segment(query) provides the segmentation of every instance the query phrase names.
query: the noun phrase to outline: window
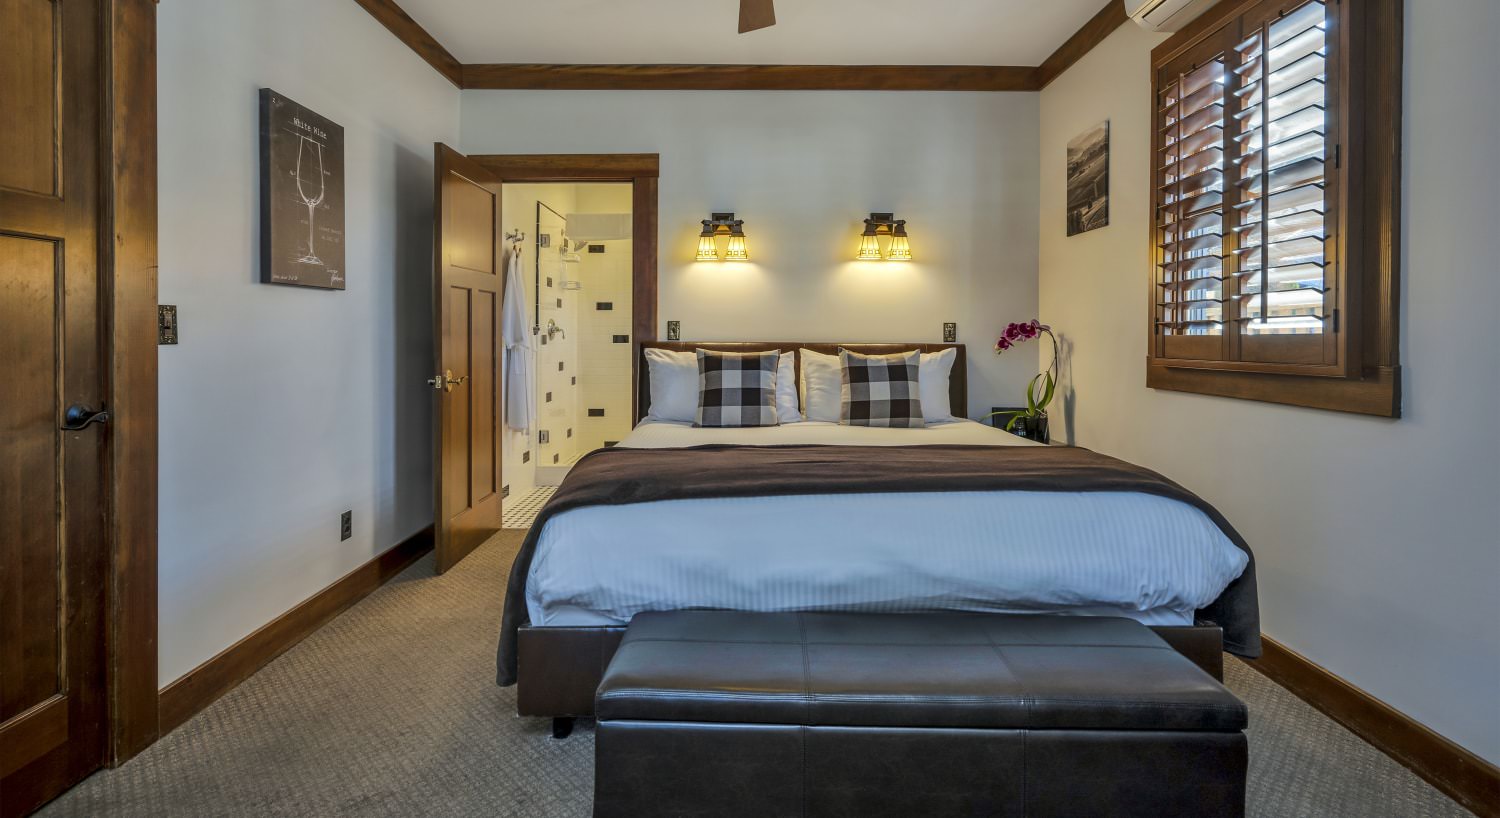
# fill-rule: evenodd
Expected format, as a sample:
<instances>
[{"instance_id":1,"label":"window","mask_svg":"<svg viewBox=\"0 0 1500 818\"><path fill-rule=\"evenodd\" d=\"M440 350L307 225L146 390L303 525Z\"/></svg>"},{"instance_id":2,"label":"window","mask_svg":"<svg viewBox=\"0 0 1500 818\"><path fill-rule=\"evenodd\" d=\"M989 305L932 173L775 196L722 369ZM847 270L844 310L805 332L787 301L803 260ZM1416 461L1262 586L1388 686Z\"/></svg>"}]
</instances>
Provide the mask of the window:
<instances>
[{"instance_id":1,"label":"window","mask_svg":"<svg viewBox=\"0 0 1500 818\"><path fill-rule=\"evenodd\" d=\"M1399 0L1266 0L1226 3L1153 51L1154 177L1148 386L1391 416L1399 415L1399 368L1396 361L1395 249L1400 71Z\"/></svg>"}]
</instances>

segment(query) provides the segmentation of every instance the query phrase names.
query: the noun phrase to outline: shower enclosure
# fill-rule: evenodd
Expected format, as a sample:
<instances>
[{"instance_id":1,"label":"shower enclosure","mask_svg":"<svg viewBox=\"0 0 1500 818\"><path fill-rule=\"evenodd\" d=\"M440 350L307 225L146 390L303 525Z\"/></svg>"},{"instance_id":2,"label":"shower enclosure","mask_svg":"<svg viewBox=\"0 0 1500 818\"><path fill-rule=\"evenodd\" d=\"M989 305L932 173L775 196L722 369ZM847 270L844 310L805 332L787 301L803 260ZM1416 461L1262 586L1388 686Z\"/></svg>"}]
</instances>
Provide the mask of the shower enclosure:
<instances>
[{"instance_id":1,"label":"shower enclosure","mask_svg":"<svg viewBox=\"0 0 1500 818\"><path fill-rule=\"evenodd\" d=\"M632 243L630 237L631 185L614 183L548 183L506 186L503 216L507 226L526 231L528 238L521 248L533 333L535 426L528 435L512 435L506 460L513 499L521 499L515 489L557 485L575 461L589 452L620 440L631 428Z\"/></svg>"}]
</instances>

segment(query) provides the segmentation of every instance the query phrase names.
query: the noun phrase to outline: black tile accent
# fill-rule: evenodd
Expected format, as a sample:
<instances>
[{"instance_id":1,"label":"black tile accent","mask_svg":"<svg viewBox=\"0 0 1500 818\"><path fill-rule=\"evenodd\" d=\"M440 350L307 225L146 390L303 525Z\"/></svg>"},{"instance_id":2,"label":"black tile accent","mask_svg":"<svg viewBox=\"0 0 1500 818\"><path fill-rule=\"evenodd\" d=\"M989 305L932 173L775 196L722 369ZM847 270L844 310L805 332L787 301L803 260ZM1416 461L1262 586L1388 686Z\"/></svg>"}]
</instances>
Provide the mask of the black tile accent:
<instances>
[{"instance_id":1,"label":"black tile accent","mask_svg":"<svg viewBox=\"0 0 1500 818\"><path fill-rule=\"evenodd\" d=\"M546 278L546 286L550 288L553 286L553 280L550 276Z\"/></svg>"},{"instance_id":2,"label":"black tile accent","mask_svg":"<svg viewBox=\"0 0 1500 818\"><path fill-rule=\"evenodd\" d=\"M576 376L572 376L571 381L571 385L576 387L577 383L577 378Z\"/></svg>"},{"instance_id":3,"label":"black tile accent","mask_svg":"<svg viewBox=\"0 0 1500 818\"><path fill-rule=\"evenodd\" d=\"M667 340L680 340L680 321L675 320L667 321Z\"/></svg>"},{"instance_id":4,"label":"black tile accent","mask_svg":"<svg viewBox=\"0 0 1500 818\"><path fill-rule=\"evenodd\" d=\"M564 371L564 362L560 361L558 363L558 371Z\"/></svg>"},{"instance_id":5,"label":"black tile accent","mask_svg":"<svg viewBox=\"0 0 1500 818\"><path fill-rule=\"evenodd\" d=\"M510 491L510 487L508 484L502 486L502 499L509 497Z\"/></svg>"},{"instance_id":6,"label":"black tile accent","mask_svg":"<svg viewBox=\"0 0 1500 818\"><path fill-rule=\"evenodd\" d=\"M566 433L566 437L568 438L572 438L573 434L573 432L572 428L567 428Z\"/></svg>"},{"instance_id":7,"label":"black tile accent","mask_svg":"<svg viewBox=\"0 0 1500 818\"><path fill-rule=\"evenodd\" d=\"M530 461L531 457L530 451L523 451L522 458L522 463L526 463Z\"/></svg>"},{"instance_id":8,"label":"black tile accent","mask_svg":"<svg viewBox=\"0 0 1500 818\"><path fill-rule=\"evenodd\" d=\"M601 408L590 408L588 411L588 417L605 417L605 409Z\"/></svg>"},{"instance_id":9,"label":"black tile accent","mask_svg":"<svg viewBox=\"0 0 1500 818\"><path fill-rule=\"evenodd\" d=\"M604 441L604 447L613 447L617 445L620 441Z\"/></svg>"},{"instance_id":10,"label":"black tile accent","mask_svg":"<svg viewBox=\"0 0 1500 818\"><path fill-rule=\"evenodd\" d=\"M603 311L609 311L613 310L613 302L596 302L596 310Z\"/></svg>"},{"instance_id":11,"label":"black tile accent","mask_svg":"<svg viewBox=\"0 0 1500 818\"><path fill-rule=\"evenodd\" d=\"M588 252L592 254L604 254L606 251L606 246L602 244L590 244L588 247Z\"/></svg>"},{"instance_id":12,"label":"black tile accent","mask_svg":"<svg viewBox=\"0 0 1500 818\"><path fill-rule=\"evenodd\" d=\"M559 463L560 459L560 454L554 454L552 460L553 464Z\"/></svg>"},{"instance_id":13,"label":"black tile accent","mask_svg":"<svg viewBox=\"0 0 1500 818\"><path fill-rule=\"evenodd\" d=\"M563 301L561 298L557 298L556 301L556 307L560 309L563 305Z\"/></svg>"},{"instance_id":14,"label":"black tile accent","mask_svg":"<svg viewBox=\"0 0 1500 818\"><path fill-rule=\"evenodd\" d=\"M539 335L541 345L546 345L548 342L547 336L544 334Z\"/></svg>"},{"instance_id":15,"label":"black tile accent","mask_svg":"<svg viewBox=\"0 0 1500 818\"><path fill-rule=\"evenodd\" d=\"M545 393L545 402L552 402L553 398L553 393L549 391Z\"/></svg>"},{"instance_id":16,"label":"black tile accent","mask_svg":"<svg viewBox=\"0 0 1500 818\"><path fill-rule=\"evenodd\" d=\"M620 344L624 344L629 343L629 335L613 335L613 343Z\"/></svg>"}]
</instances>

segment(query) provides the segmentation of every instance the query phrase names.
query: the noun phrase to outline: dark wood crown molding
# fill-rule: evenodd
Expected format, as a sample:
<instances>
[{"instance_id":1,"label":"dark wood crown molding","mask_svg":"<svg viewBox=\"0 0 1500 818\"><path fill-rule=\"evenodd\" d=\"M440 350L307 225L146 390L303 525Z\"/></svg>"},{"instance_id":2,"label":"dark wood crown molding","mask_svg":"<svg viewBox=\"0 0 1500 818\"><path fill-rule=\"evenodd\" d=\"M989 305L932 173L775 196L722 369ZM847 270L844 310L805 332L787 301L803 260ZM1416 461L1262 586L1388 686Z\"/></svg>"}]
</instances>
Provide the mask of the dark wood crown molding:
<instances>
[{"instance_id":1,"label":"dark wood crown molding","mask_svg":"<svg viewBox=\"0 0 1500 818\"><path fill-rule=\"evenodd\" d=\"M818 90L1026 92L1042 89L1127 20L1120 0L1108 0L1102 8L1039 66L829 65L618 64L462 64L392 0L355 0L445 77L461 89L524 90Z\"/></svg>"},{"instance_id":2,"label":"dark wood crown molding","mask_svg":"<svg viewBox=\"0 0 1500 818\"><path fill-rule=\"evenodd\" d=\"M463 89L608 90L876 90L899 91L1035 91L1035 68L1020 66L763 65L698 65L656 64L650 65L472 64L463 66Z\"/></svg>"},{"instance_id":3,"label":"dark wood crown molding","mask_svg":"<svg viewBox=\"0 0 1500 818\"><path fill-rule=\"evenodd\" d=\"M443 76L456 86L462 88L462 66L456 58L401 8L395 0L354 0Z\"/></svg>"},{"instance_id":4,"label":"dark wood crown molding","mask_svg":"<svg viewBox=\"0 0 1500 818\"><path fill-rule=\"evenodd\" d=\"M1049 56L1037 69L1037 90L1043 89L1128 20L1123 3L1118 0L1109 0L1098 12Z\"/></svg>"}]
</instances>

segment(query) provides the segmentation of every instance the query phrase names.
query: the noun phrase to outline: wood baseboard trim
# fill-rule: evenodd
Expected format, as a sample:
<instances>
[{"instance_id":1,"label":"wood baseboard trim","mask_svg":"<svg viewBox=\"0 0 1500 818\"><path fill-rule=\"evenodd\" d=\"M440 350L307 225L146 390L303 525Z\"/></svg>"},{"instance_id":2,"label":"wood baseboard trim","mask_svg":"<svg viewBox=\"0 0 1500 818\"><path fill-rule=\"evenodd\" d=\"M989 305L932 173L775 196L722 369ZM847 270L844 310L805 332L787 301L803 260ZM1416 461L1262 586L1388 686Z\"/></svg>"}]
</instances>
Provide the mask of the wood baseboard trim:
<instances>
[{"instance_id":1,"label":"wood baseboard trim","mask_svg":"<svg viewBox=\"0 0 1500 818\"><path fill-rule=\"evenodd\" d=\"M1408 768L1481 818L1500 818L1500 769L1269 637L1263 637L1263 656L1246 663Z\"/></svg>"},{"instance_id":2,"label":"wood baseboard trim","mask_svg":"<svg viewBox=\"0 0 1500 818\"><path fill-rule=\"evenodd\" d=\"M161 690L159 696L159 735L165 736L290 648L394 577L433 548L433 529L429 527L389 549L213 657Z\"/></svg>"}]
</instances>

